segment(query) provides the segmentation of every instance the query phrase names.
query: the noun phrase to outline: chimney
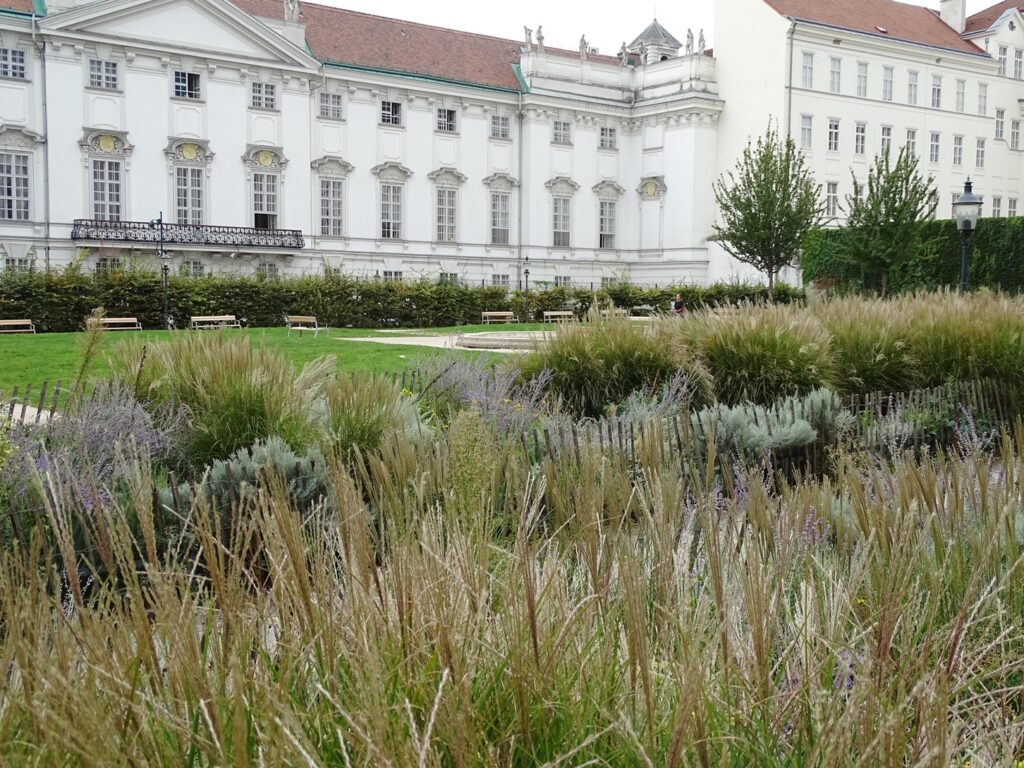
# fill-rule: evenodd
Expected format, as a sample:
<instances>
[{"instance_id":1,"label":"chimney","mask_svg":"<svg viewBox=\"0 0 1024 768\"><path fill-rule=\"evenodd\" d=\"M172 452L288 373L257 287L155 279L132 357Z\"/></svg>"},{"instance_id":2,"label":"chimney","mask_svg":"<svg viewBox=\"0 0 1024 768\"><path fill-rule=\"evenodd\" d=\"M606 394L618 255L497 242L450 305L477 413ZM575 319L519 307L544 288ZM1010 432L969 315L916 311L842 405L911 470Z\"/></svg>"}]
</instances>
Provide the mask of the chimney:
<instances>
[{"instance_id":1,"label":"chimney","mask_svg":"<svg viewBox=\"0 0 1024 768\"><path fill-rule=\"evenodd\" d=\"M959 34L963 34L966 24L966 0L940 0L940 18L949 26L956 30Z\"/></svg>"}]
</instances>

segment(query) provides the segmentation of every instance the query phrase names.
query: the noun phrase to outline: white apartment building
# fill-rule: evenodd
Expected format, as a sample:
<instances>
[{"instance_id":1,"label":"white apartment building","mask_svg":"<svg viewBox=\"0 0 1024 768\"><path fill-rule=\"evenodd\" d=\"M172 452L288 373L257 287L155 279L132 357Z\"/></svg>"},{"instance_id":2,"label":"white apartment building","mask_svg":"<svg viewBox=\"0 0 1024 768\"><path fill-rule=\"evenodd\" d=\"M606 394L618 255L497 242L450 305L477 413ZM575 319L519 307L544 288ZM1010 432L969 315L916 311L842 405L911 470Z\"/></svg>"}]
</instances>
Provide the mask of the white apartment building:
<instances>
[{"instance_id":1,"label":"white apartment building","mask_svg":"<svg viewBox=\"0 0 1024 768\"><path fill-rule=\"evenodd\" d=\"M943 0L942 13L885 0L716 0L717 38L714 53L690 37L684 45L655 21L617 56L600 55L582 39L574 51L545 47L541 28L512 41L287 0L0 0L0 256L11 270L80 263L89 270L161 262L186 274L315 273L328 268L390 280L429 277L516 287L528 273L534 282L599 286L624 277L639 283L703 282L747 273L711 239L715 210L711 185L773 118L804 147L840 219L842 198L881 148L910 143L950 195L971 175L991 215L1016 215L1021 192L1020 145L1024 20L1012 1L966 19L963 0Z\"/></svg>"}]
</instances>

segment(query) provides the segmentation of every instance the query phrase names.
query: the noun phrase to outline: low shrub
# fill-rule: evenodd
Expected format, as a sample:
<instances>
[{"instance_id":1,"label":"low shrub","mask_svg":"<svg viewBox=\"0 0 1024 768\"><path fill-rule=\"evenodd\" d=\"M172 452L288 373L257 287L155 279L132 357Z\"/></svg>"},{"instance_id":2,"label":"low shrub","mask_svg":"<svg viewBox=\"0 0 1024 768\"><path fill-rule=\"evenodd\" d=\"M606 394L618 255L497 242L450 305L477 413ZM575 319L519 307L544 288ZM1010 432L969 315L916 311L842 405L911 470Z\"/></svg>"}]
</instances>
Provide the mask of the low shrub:
<instances>
[{"instance_id":1,"label":"low shrub","mask_svg":"<svg viewBox=\"0 0 1024 768\"><path fill-rule=\"evenodd\" d=\"M270 437L278 437L298 452L314 444L318 435L316 406L335 367L332 357L307 363L300 373L277 351L254 345L247 338L212 332L178 334L168 341L147 344L133 343L115 348L113 370L121 385L133 391L148 408L181 407L187 412L188 424L184 444L186 463L199 468Z\"/></svg>"},{"instance_id":2,"label":"low shrub","mask_svg":"<svg viewBox=\"0 0 1024 768\"><path fill-rule=\"evenodd\" d=\"M777 305L754 307L746 305L732 314L723 315L713 312L694 312L682 321L674 319L662 324L674 341L673 347L678 355L696 354L713 378L715 394L720 402L733 405L749 401L758 404L770 404L783 397L806 394L815 389L834 386L836 377L834 356L828 333L818 320L803 309Z\"/></svg>"},{"instance_id":3,"label":"low shrub","mask_svg":"<svg viewBox=\"0 0 1024 768\"><path fill-rule=\"evenodd\" d=\"M679 370L680 364L667 345L659 327L651 328L627 320L615 319L607 321L561 326L543 347L527 355L521 362L521 370L526 379L536 378L546 371L550 377L548 388L572 412L586 416L599 416L609 405L621 402L637 391L652 396ZM700 367L694 362L693 369L695 380L704 377ZM697 388L696 395L701 400L705 394L702 388Z\"/></svg>"}]
</instances>

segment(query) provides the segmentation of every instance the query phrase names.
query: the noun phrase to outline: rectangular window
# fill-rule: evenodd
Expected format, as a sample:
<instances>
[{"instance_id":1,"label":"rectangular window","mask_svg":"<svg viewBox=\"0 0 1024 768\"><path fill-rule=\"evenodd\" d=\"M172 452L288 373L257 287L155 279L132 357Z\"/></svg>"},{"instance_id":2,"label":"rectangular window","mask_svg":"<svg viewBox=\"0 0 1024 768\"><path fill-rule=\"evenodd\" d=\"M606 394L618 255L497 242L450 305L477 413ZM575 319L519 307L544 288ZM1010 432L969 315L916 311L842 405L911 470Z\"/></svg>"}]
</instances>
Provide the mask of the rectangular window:
<instances>
[{"instance_id":1,"label":"rectangular window","mask_svg":"<svg viewBox=\"0 0 1024 768\"><path fill-rule=\"evenodd\" d=\"M26 79L27 70L26 67L26 55L25 51L6 48L0 48L0 77L16 79Z\"/></svg>"},{"instance_id":2,"label":"rectangular window","mask_svg":"<svg viewBox=\"0 0 1024 768\"><path fill-rule=\"evenodd\" d=\"M553 246L560 248L568 248L570 245L571 207L571 198L563 196L557 196L553 198Z\"/></svg>"},{"instance_id":3,"label":"rectangular window","mask_svg":"<svg viewBox=\"0 0 1024 768\"><path fill-rule=\"evenodd\" d=\"M403 186L396 184L381 184L381 239L400 239L402 230L402 200Z\"/></svg>"},{"instance_id":4,"label":"rectangular window","mask_svg":"<svg viewBox=\"0 0 1024 768\"><path fill-rule=\"evenodd\" d=\"M987 102L988 86L984 83L979 83L978 98L978 114L982 116L987 116Z\"/></svg>"},{"instance_id":5,"label":"rectangular window","mask_svg":"<svg viewBox=\"0 0 1024 768\"><path fill-rule=\"evenodd\" d=\"M439 276L439 282L443 284L457 285L459 282L459 277L458 273L448 272L441 272Z\"/></svg>"},{"instance_id":6,"label":"rectangular window","mask_svg":"<svg viewBox=\"0 0 1024 768\"><path fill-rule=\"evenodd\" d=\"M29 168L30 156L26 154L4 152L0 152L0 220L9 221L27 221L29 217Z\"/></svg>"},{"instance_id":7,"label":"rectangular window","mask_svg":"<svg viewBox=\"0 0 1024 768\"><path fill-rule=\"evenodd\" d=\"M955 111L960 112L965 112L966 81L962 79L956 80L955 101Z\"/></svg>"},{"instance_id":8,"label":"rectangular window","mask_svg":"<svg viewBox=\"0 0 1024 768\"><path fill-rule=\"evenodd\" d=\"M963 162L963 136L954 136L953 151L953 166L962 166Z\"/></svg>"},{"instance_id":9,"label":"rectangular window","mask_svg":"<svg viewBox=\"0 0 1024 768\"><path fill-rule=\"evenodd\" d=\"M616 201L602 200L599 204L599 248L606 249L614 249L616 246L615 238L616 232Z\"/></svg>"},{"instance_id":10,"label":"rectangular window","mask_svg":"<svg viewBox=\"0 0 1024 768\"><path fill-rule=\"evenodd\" d=\"M508 116L492 115L491 120L491 131L490 135L492 139L502 140L506 140L510 139L510 119Z\"/></svg>"},{"instance_id":11,"label":"rectangular window","mask_svg":"<svg viewBox=\"0 0 1024 768\"><path fill-rule=\"evenodd\" d=\"M881 126L881 152L884 156L890 154L892 143L892 126Z\"/></svg>"},{"instance_id":12,"label":"rectangular window","mask_svg":"<svg viewBox=\"0 0 1024 768\"><path fill-rule=\"evenodd\" d=\"M386 282L402 282L403 278L403 271L385 270L383 273L383 280Z\"/></svg>"},{"instance_id":13,"label":"rectangular window","mask_svg":"<svg viewBox=\"0 0 1024 768\"><path fill-rule=\"evenodd\" d=\"M263 280L277 280L280 274L278 265L276 263L268 262L261 262L256 266L255 273L257 277Z\"/></svg>"},{"instance_id":14,"label":"rectangular window","mask_svg":"<svg viewBox=\"0 0 1024 768\"><path fill-rule=\"evenodd\" d=\"M1021 122L1018 120L1011 120L1010 147L1015 150L1020 148L1020 130Z\"/></svg>"},{"instance_id":15,"label":"rectangular window","mask_svg":"<svg viewBox=\"0 0 1024 768\"><path fill-rule=\"evenodd\" d=\"M497 287L508 288L510 284L509 274L505 273L506 274L492 274L492 280L491 282L492 286Z\"/></svg>"},{"instance_id":16,"label":"rectangular window","mask_svg":"<svg viewBox=\"0 0 1024 768\"><path fill-rule=\"evenodd\" d=\"M122 217L122 166L120 161L112 160L92 159L92 168L93 216L97 220L114 221L120 221Z\"/></svg>"},{"instance_id":17,"label":"rectangular window","mask_svg":"<svg viewBox=\"0 0 1024 768\"><path fill-rule=\"evenodd\" d=\"M441 132L452 133L456 132L456 111L452 109L440 108L437 111L437 130Z\"/></svg>"},{"instance_id":18,"label":"rectangular window","mask_svg":"<svg viewBox=\"0 0 1024 768\"><path fill-rule=\"evenodd\" d=\"M572 143L571 132L571 125L569 121L554 120L553 125L553 137L552 141L557 144L563 144L568 145Z\"/></svg>"},{"instance_id":19,"label":"rectangular window","mask_svg":"<svg viewBox=\"0 0 1024 768\"><path fill-rule=\"evenodd\" d=\"M174 86L173 93L176 98L180 98L196 100L201 99L201 79L199 73L194 73L182 71L174 71Z\"/></svg>"},{"instance_id":20,"label":"rectangular window","mask_svg":"<svg viewBox=\"0 0 1024 768\"><path fill-rule=\"evenodd\" d=\"M1024 50L1016 49L1014 59L1014 78L1019 79L1024 79Z\"/></svg>"},{"instance_id":21,"label":"rectangular window","mask_svg":"<svg viewBox=\"0 0 1024 768\"><path fill-rule=\"evenodd\" d=\"M886 101L893 101L893 90L894 68L890 66L883 67L882 95L882 99Z\"/></svg>"},{"instance_id":22,"label":"rectangular window","mask_svg":"<svg viewBox=\"0 0 1024 768\"><path fill-rule=\"evenodd\" d=\"M498 245L508 245L510 228L510 194L506 192L491 192L491 244Z\"/></svg>"},{"instance_id":23,"label":"rectangular window","mask_svg":"<svg viewBox=\"0 0 1024 768\"><path fill-rule=\"evenodd\" d=\"M813 53L804 52L802 58L802 87L806 89L813 89Z\"/></svg>"},{"instance_id":24,"label":"rectangular window","mask_svg":"<svg viewBox=\"0 0 1024 768\"><path fill-rule=\"evenodd\" d=\"M942 91L942 76L938 75L933 75L932 79L931 104L932 108L941 109Z\"/></svg>"},{"instance_id":25,"label":"rectangular window","mask_svg":"<svg viewBox=\"0 0 1024 768\"><path fill-rule=\"evenodd\" d=\"M940 163L941 139L941 135L937 132L932 132L930 138L930 142L929 161L932 163Z\"/></svg>"},{"instance_id":26,"label":"rectangular window","mask_svg":"<svg viewBox=\"0 0 1024 768\"><path fill-rule=\"evenodd\" d=\"M204 168L187 166L175 167L176 209L177 223L184 225L203 225L203 184Z\"/></svg>"},{"instance_id":27,"label":"rectangular window","mask_svg":"<svg viewBox=\"0 0 1024 768\"><path fill-rule=\"evenodd\" d=\"M828 150L834 152L839 151L839 137L840 121L837 119L833 118L829 120L828 139Z\"/></svg>"},{"instance_id":28,"label":"rectangular window","mask_svg":"<svg viewBox=\"0 0 1024 768\"><path fill-rule=\"evenodd\" d=\"M276 85L271 83L253 82L251 85L251 107L256 109L277 110Z\"/></svg>"},{"instance_id":29,"label":"rectangular window","mask_svg":"<svg viewBox=\"0 0 1024 768\"><path fill-rule=\"evenodd\" d=\"M801 145L802 149L808 150L812 149L813 131L813 118L809 115L801 115Z\"/></svg>"},{"instance_id":30,"label":"rectangular window","mask_svg":"<svg viewBox=\"0 0 1024 768\"><path fill-rule=\"evenodd\" d=\"M918 102L918 87L919 77L918 72L914 71L908 72L908 85L907 100L909 105L916 105Z\"/></svg>"},{"instance_id":31,"label":"rectangular window","mask_svg":"<svg viewBox=\"0 0 1024 768\"><path fill-rule=\"evenodd\" d=\"M96 262L95 271L96 275L108 275L122 271L123 265L120 257L99 257Z\"/></svg>"},{"instance_id":32,"label":"rectangular window","mask_svg":"<svg viewBox=\"0 0 1024 768\"><path fill-rule=\"evenodd\" d=\"M381 101L381 123L387 125L402 126L402 106L400 102L386 101Z\"/></svg>"},{"instance_id":33,"label":"rectangular window","mask_svg":"<svg viewBox=\"0 0 1024 768\"><path fill-rule=\"evenodd\" d=\"M571 280L569 276L565 275L556 275L554 278L554 286L567 288L571 287Z\"/></svg>"},{"instance_id":34,"label":"rectangular window","mask_svg":"<svg viewBox=\"0 0 1024 768\"><path fill-rule=\"evenodd\" d=\"M840 93L841 89L841 58L832 57L830 61L830 74L829 85L831 93Z\"/></svg>"},{"instance_id":35,"label":"rectangular window","mask_svg":"<svg viewBox=\"0 0 1024 768\"><path fill-rule=\"evenodd\" d=\"M457 205L457 189L440 188L436 192L437 211L436 220L436 232L437 242L456 242Z\"/></svg>"},{"instance_id":36,"label":"rectangular window","mask_svg":"<svg viewBox=\"0 0 1024 768\"><path fill-rule=\"evenodd\" d=\"M866 151L866 123L858 122L855 127L855 139L854 154L860 156L864 155Z\"/></svg>"},{"instance_id":37,"label":"rectangular window","mask_svg":"<svg viewBox=\"0 0 1024 768\"><path fill-rule=\"evenodd\" d=\"M615 128L611 128L601 127L600 132L599 147L602 149L613 150L617 148L617 133Z\"/></svg>"},{"instance_id":38,"label":"rectangular window","mask_svg":"<svg viewBox=\"0 0 1024 768\"><path fill-rule=\"evenodd\" d=\"M1007 217L1017 217L1017 198L1009 198L1007 202Z\"/></svg>"},{"instance_id":39,"label":"rectangular window","mask_svg":"<svg viewBox=\"0 0 1024 768\"><path fill-rule=\"evenodd\" d=\"M201 279L204 275L205 269L203 263L197 260L187 260L182 263L179 271L181 276L194 279Z\"/></svg>"},{"instance_id":40,"label":"rectangular window","mask_svg":"<svg viewBox=\"0 0 1024 768\"><path fill-rule=\"evenodd\" d=\"M322 92L320 95L320 117L330 119L343 119L343 94Z\"/></svg>"},{"instance_id":41,"label":"rectangular window","mask_svg":"<svg viewBox=\"0 0 1024 768\"><path fill-rule=\"evenodd\" d=\"M253 202L254 224L255 229L278 229L278 175L271 173L254 172L252 177L253 181Z\"/></svg>"},{"instance_id":42,"label":"rectangular window","mask_svg":"<svg viewBox=\"0 0 1024 768\"><path fill-rule=\"evenodd\" d=\"M917 155L917 149L916 145L917 137L917 129L907 129L905 146L908 154L913 155Z\"/></svg>"},{"instance_id":43,"label":"rectangular window","mask_svg":"<svg viewBox=\"0 0 1024 768\"><path fill-rule=\"evenodd\" d=\"M95 59L90 59L89 64L89 86L93 88L112 90L119 90L119 82L118 63L115 61Z\"/></svg>"},{"instance_id":44,"label":"rectangular window","mask_svg":"<svg viewBox=\"0 0 1024 768\"><path fill-rule=\"evenodd\" d=\"M976 141L976 167L980 169L985 167L986 140L983 138L978 138Z\"/></svg>"},{"instance_id":45,"label":"rectangular window","mask_svg":"<svg viewBox=\"0 0 1024 768\"><path fill-rule=\"evenodd\" d=\"M997 109L995 113L995 139L1004 139L1005 133L1005 110L1001 109Z\"/></svg>"},{"instance_id":46,"label":"rectangular window","mask_svg":"<svg viewBox=\"0 0 1024 768\"><path fill-rule=\"evenodd\" d=\"M999 218L1001 215L1001 210L1002 198L998 196L994 196L992 199L992 207L991 216L994 218Z\"/></svg>"},{"instance_id":47,"label":"rectangular window","mask_svg":"<svg viewBox=\"0 0 1024 768\"><path fill-rule=\"evenodd\" d=\"M5 257L5 270L13 273L26 274L32 271L31 259L22 257L23 258Z\"/></svg>"},{"instance_id":48,"label":"rectangular window","mask_svg":"<svg viewBox=\"0 0 1024 768\"><path fill-rule=\"evenodd\" d=\"M321 178L321 235L332 237L342 237L344 232L343 227L343 213L344 183L342 179L332 178Z\"/></svg>"},{"instance_id":49,"label":"rectangular window","mask_svg":"<svg viewBox=\"0 0 1024 768\"><path fill-rule=\"evenodd\" d=\"M1007 73L1007 66L1008 48L1005 46L999 46L998 51L998 74L1004 77Z\"/></svg>"},{"instance_id":50,"label":"rectangular window","mask_svg":"<svg viewBox=\"0 0 1024 768\"><path fill-rule=\"evenodd\" d=\"M837 217L838 213L838 182L827 182L826 191L826 215L830 217Z\"/></svg>"},{"instance_id":51,"label":"rectangular window","mask_svg":"<svg viewBox=\"0 0 1024 768\"><path fill-rule=\"evenodd\" d=\"M857 67L857 96L863 98L867 98L868 84L868 62L858 62Z\"/></svg>"}]
</instances>

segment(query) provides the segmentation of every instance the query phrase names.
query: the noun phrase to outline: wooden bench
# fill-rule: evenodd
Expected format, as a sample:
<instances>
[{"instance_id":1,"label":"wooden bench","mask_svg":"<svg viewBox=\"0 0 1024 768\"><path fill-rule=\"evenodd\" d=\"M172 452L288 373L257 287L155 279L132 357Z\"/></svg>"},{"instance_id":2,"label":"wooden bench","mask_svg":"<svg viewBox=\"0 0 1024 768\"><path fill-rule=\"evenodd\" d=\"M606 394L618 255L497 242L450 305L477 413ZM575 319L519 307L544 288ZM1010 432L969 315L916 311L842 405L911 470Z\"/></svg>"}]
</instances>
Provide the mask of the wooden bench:
<instances>
[{"instance_id":1,"label":"wooden bench","mask_svg":"<svg viewBox=\"0 0 1024 768\"><path fill-rule=\"evenodd\" d=\"M104 317L99 319L100 327L106 330L142 330L142 326L138 319L134 317L116 318Z\"/></svg>"},{"instance_id":2,"label":"wooden bench","mask_svg":"<svg viewBox=\"0 0 1024 768\"><path fill-rule=\"evenodd\" d=\"M509 311L486 311L481 314L482 324L501 323L517 323L518 321L513 312Z\"/></svg>"},{"instance_id":3,"label":"wooden bench","mask_svg":"<svg viewBox=\"0 0 1024 768\"><path fill-rule=\"evenodd\" d=\"M300 334L304 330L310 330L314 332L314 337L316 337L320 330L326 328L326 326L319 326L316 316L285 315L284 317L288 332L288 337L293 330L298 330Z\"/></svg>"},{"instance_id":4,"label":"wooden bench","mask_svg":"<svg viewBox=\"0 0 1024 768\"><path fill-rule=\"evenodd\" d=\"M627 318L631 315L629 309L619 308L613 309L603 309L599 312L602 319L619 318Z\"/></svg>"},{"instance_id":5,"label":"wooden bench","mask_svg":"<svg viewBox=\"0 0 1024 768\"><path fill-rule=\"evenodd\" d=\"M240 324L234 315L223 315L219 316L191 316L190 321L190 326L192 330L197 330L227 328L241 328Z\"/></svg>"},{"instance_id":6,"label":"wooden bench","mask_svg":"<svg viewBox=\"0 0 1024 768\"><path fill-rule=\"evenodd\" d=\"M0 333L37 333L34 324L31 319L15 319L11 320L0 320Z\"/></svg>"},{"instance_id":7,"label":"wooden bench","mask_svg":"<svg viewBox=\"0 0 1024 768\"><path fill-rule=\"evenodd\" d=\"M573 321L575 318L574 312L566 310L560 311L543 311L543 322L550 322Z\"/></svg>"}]
</instances>

